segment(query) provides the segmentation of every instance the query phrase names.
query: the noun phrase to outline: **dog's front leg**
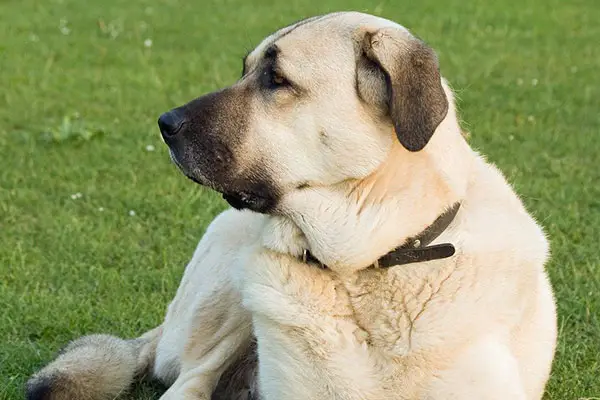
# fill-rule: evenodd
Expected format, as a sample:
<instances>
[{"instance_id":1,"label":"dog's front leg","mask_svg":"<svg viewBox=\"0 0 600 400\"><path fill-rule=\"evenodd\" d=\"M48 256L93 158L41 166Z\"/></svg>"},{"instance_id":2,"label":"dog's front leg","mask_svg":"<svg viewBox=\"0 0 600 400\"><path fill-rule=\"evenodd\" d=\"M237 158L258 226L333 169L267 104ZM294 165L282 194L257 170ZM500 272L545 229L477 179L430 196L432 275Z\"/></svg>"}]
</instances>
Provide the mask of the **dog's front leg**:
<instances>
[{"instance_id":1,"label":"dog's front leg","mask_svg":"<svg viewBox=\"0 0 600 400\"><path fill-rule=\"evenodd\" d=\"M246 265L242 292L245 306L252 311L254 331L258 341L260 399L271 400L315 400L328 399L351 400L384 399L386 372L381 370L380 364L366 342L366 334L356 323L346 290L332 271L305 264L289 257L266 252L260 259Z\"/></svg>"},{"instance_id":2,"label":"dog's front leg","mask_svg":"<svg viewBox=\"0 0 600 400\"><path fill-rule=\"evenodd\" d=\"M174 383L163 396L162 400L206 400L210 399L222 375L234 362L238 361L244 350L248 348L251 340L251 322L247 313L240 306L240 302L227 297L234 297L231 292L219 291L219 302L203 302L198 304L193 323L188 332L181 360L181 367L179 375Z\"/></svg>"},{"instance_id":3,"label":"dog's front leg","mask_svg":"<svg viewBox=\"0 0 600 400\"><path fill-rule=\"evenodd\" d=\"M175 298L169 307L163 326L163 336L157 348L155 375L167 383L173 383L161 400L203 400L210 399L223 373L236 362L248 347L252 339L250 313L243 308L237 281L238 267L257 236L255 230L261 226L260 216L229 210L218 216L208 228L187 268Z\"/></svg>"}]
</instances>

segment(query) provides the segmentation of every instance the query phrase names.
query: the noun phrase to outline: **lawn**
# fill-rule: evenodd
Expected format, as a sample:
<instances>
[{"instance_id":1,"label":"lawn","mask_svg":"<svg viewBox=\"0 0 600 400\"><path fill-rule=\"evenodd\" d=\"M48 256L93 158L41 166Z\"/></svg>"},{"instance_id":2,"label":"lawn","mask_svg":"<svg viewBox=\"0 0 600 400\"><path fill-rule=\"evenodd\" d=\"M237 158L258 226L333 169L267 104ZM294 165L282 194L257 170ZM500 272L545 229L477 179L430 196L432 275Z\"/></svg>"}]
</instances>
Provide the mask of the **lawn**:
<instances>
[{"instance_id":1,"label":"lawn","mask_svg":"<svg viewBox=\"0 0 600 400\"><path fill-rule=\"evenodd\" d=\"M600 397L600 77L600 9L597 0L501 0L495 1L437 0L404 1L308 0L272 1L262 0L142 1L4 0L0 2L0 399L20 399L25 378L48 361L66 341L89 332L103 332L132 337L159 323L195 245L209 221L226 206L221 199L186 180L171 164L155 123L160 113L204 93L234 81L241 73L241 57L271 31L302 17L342 9L353 9L377 14L402 22L438 50L442 71L457 91L462 115L473 145L501 167L550 236L553 256L548 266L558 301L560 340L546 399L587 399ZM141 387L131 397L148 400L158 397L153 387Z\"/></svg>"}]
</instances>

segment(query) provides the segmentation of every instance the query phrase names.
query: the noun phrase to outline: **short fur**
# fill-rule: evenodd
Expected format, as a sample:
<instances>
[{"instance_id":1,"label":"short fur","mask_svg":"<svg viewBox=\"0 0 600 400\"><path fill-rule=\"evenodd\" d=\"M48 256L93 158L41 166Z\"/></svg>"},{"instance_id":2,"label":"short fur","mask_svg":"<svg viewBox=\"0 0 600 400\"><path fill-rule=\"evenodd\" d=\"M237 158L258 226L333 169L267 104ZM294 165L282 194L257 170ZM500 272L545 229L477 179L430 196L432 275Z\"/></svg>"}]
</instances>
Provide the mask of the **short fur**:
<instances>
[{"instance_id":1,"label":"short fur","mask_svg":"<svg viewBox=\"0 0 600 400\"><path fill-rule=\"evenodd\" d=\"M212 222L198 246L160 328L139 343L110 338L76 343L30 380L28 390L30 400L75 398L85 392L91 400L109 398L126 389L135 375L151 366L152 375L170 386L161 399L329 399L352 400L417 399L541 399L550 371L556 340L556 316L552 290L544 268L549 248L544 233L499 171L468 146L460 130L452 91L439 73L435 53L403 27L391 21L359 13L336 13L303 21L270 35L245 60L243 77L231 87L196 100L161 119L161 129L177 166L190 178L221 192L236 209L225 211ZM462 205L452 224L432 243L453 243L457 253L450 258L380 269L371 267L374 261L425 228L457 201ZM323 269L303 262L301 255L307 249L329 268Z\"/></svg>"}]
</instances>

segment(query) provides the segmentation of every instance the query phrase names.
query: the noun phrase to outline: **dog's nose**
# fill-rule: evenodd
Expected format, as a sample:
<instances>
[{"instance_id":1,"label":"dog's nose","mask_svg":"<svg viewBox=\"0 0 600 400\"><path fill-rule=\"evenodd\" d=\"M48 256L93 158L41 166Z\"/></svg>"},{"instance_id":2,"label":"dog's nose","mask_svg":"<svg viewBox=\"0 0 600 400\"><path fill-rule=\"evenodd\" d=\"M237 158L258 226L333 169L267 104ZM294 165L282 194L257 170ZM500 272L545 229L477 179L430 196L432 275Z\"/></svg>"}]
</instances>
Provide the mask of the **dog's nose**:
<instances>
[{"instance_id":1,"label":"dog's nose","mask_svg":"<svg viewBox=\"0 0 600 400\"><path fill-rule=\"evenodd\" d=\"M185 119L181 112L175 109L161 115L158 120L158 123L162 136L166 139L175 135L180 131L185 121Z\"/></svg>"}]
</instances>

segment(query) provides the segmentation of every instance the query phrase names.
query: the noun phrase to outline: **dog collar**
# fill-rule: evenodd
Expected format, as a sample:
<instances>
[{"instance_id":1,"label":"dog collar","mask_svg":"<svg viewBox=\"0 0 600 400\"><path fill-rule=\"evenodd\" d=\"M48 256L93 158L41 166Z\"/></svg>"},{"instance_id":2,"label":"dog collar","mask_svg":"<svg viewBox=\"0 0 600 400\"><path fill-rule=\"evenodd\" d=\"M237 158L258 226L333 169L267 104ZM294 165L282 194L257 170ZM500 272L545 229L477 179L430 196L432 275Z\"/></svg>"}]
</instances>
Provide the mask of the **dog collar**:
<instances>
[{"instance_id":1,"label":"dog collar","mask_svg":"<svg viewBox=\"0 0 600 400\"><path fill-rule=\"evenodd\" d=\"M389 268L395 266L413 263L422 262L447 258L455 254L455 248L453 244L449 243L438 244L429 246L429 244L442 234L452 222L456 216L460 207L461 203L457 202L449 209L439 216L435 221L419 234L406 240L404 244L394 249L378 259L372 264L376 268ZM302 262L307 263L317 264L322 268L327 268L327 266L320 262L309 250L305 249L302 256Z\"/></svg>"}]
</instances>

